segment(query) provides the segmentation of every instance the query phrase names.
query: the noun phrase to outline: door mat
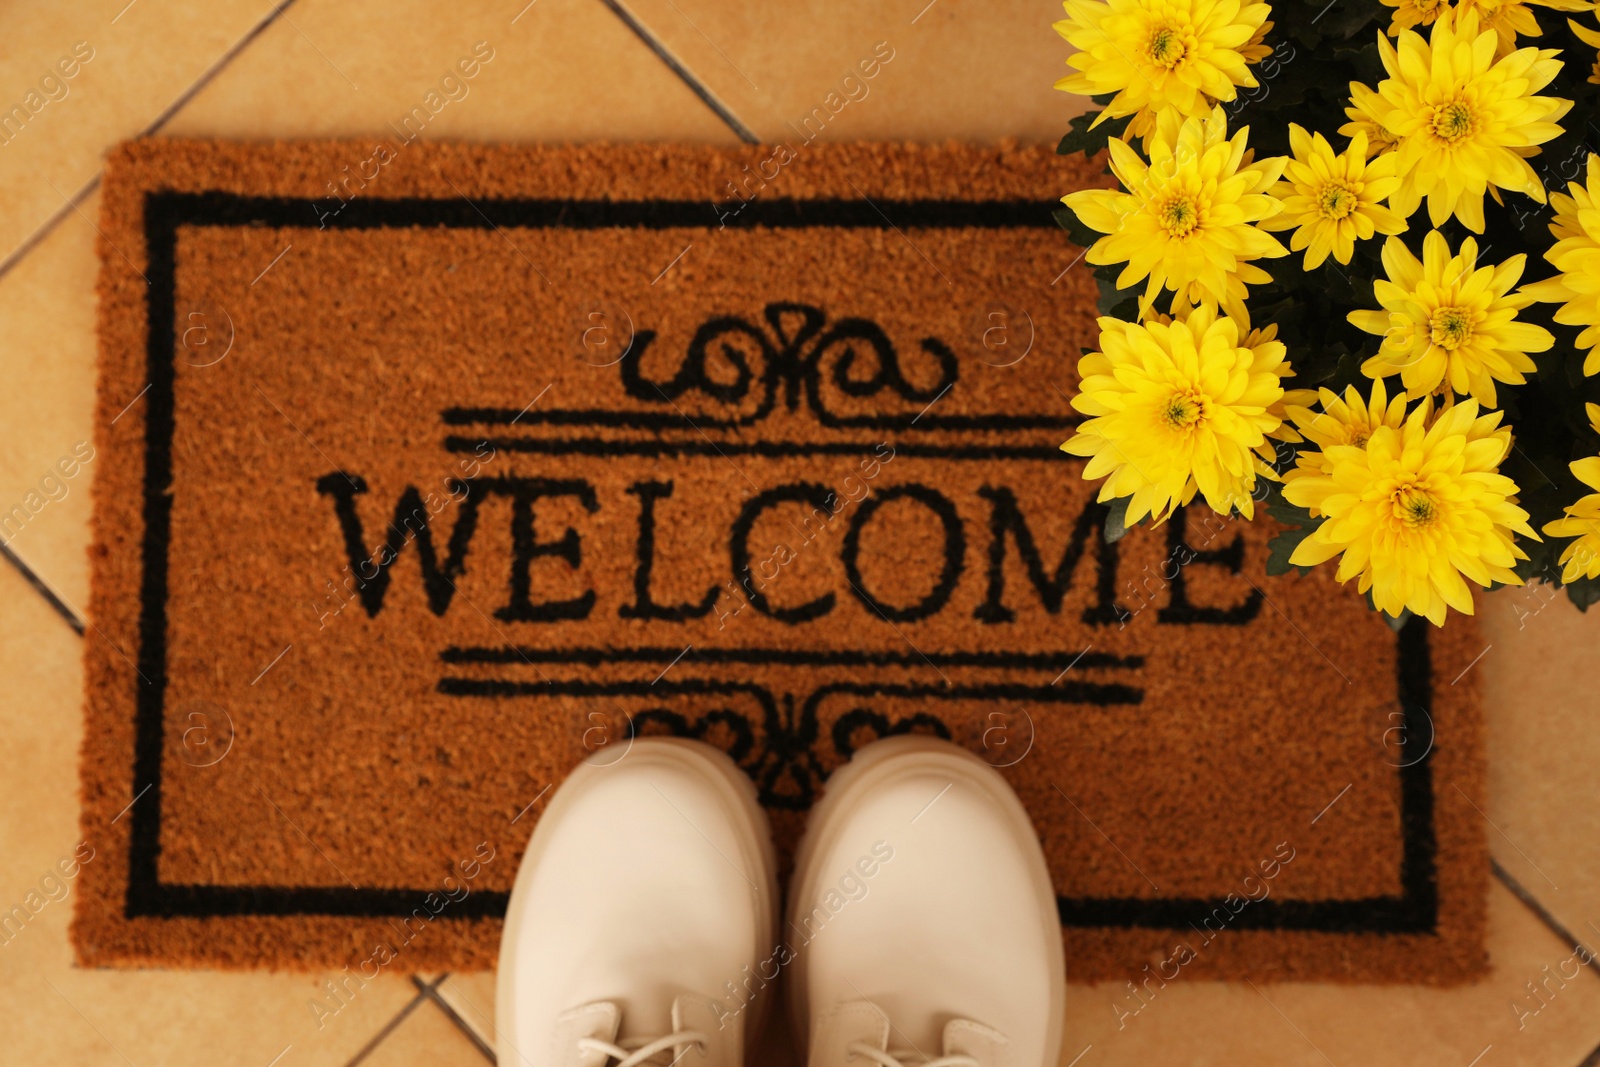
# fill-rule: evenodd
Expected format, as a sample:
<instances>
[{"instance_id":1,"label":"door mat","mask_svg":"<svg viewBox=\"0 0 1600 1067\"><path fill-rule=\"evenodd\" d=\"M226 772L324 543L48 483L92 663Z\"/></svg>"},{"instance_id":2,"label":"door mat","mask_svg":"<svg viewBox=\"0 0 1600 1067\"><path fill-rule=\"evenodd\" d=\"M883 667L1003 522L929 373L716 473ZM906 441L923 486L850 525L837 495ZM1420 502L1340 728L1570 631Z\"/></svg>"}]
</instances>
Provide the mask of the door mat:
<instances>
[{"instance_id":1,"label":"door mat","mask_svg":"<svg viewBox=\"0 0 1600 1067\"><path fill-rule=\"evenodd\" d=\"M663 733L707 739L752 775L787 855L830 772L873 738L915 730L952 738L1002 769L1034 815L1054 872L1071 979L1166 983L1182 975L1445 983L1484 967L1485 854L1475 632L1467 620L1394 632L1327 574L1266 578L1267 526L1219 519L1202 508L1109 545L1079 463L1064 455L1078 352L1094 341L1094 282L1050 218L1055 196L1100 178L1042 148L866 146L514 148L336 143L260 145L143 141L116 150L103 188L98 448L82 831L97 855L84 869L73 937L84 964L380 970L492 967L518 857L552 790L588 751L624 761L631 737Z\"/></svg>"}]
</instances>

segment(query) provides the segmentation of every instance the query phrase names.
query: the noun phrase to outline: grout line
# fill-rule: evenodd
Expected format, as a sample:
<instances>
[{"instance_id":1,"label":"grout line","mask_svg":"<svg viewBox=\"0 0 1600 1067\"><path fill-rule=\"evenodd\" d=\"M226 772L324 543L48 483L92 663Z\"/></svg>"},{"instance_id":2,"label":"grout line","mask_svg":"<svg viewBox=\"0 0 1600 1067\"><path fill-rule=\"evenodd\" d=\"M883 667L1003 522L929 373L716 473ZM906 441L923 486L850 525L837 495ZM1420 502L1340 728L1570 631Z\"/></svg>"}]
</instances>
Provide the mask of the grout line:
<instances>
[{"instance_id":1,"label":"grout line","mask_svg":"<svg viewBox=\"0 0 1600 1067\"><path fill-rule=\"evenodd\" d=\"M147 137L157 132L199 92L203 89L246 47L264 32L295 0L280 0L271 11L231 47L147 126L137 133L137 137ZM59 209L54 212L0 262L0 279L4 278L24 258L42 242L97 189L103 177L103 167Z\"/></svg>"},{"instance_id":2,"label":"grout line","mask_svg":"<svg viewBox=\"0 0 1600 1067\"><path fill-rule=\"evenodd\" d=\"M760 144L760 139L747 127L657 39L617 0L600 0L603 4L628 26L643 43L648 47L710 108L747 144Z\"/></svg>"},{"instance_id":3,"label":"grout line","mask_svg":"<svg viewBox=\"0 0 1600 1067\"><path fill-rule=\"evenodd\" d=\"M1528 890L1503 867L1498 860L1491 856L1491 866L1494 874L1519 900L1540 919L1542 923L1564 943L1594 958L1594 952L1572 933ZM1588 969L1600 976L1600 969L1591 964Z\"/></svg>"},{"instance_id":4,"label":"grout line","mask_svg":"<svg viewBox=\"0 0 1600 1067\"><path fill-rule=\"evenodd\" d=\"M148 137L157 132L201 91L247 47L271 26L297 0L279 0L268 14L261 19L237 42L232 46L187 89L182 93L140 133L139 137Z\"/></svg>"},{"instance_id":5,"label":"grout line","mask_svg":"<svg viewBox=\"0 0 1600 1067\"><path fill-rule=\"evenodd\" d=\"M54 212L0 262L0 279L4 278L16 265L47 238L67 216L73 213L97 188L103 176L103 171L97 171L92 178L58 209Z\"/></svg>"},{"instance_id":6,"label":"grout line","mask_svg":"<svg viewBox=\"0 0 1600 1067\"><path fill-rule=\"evenodd\" d=\"M54 590L11 549L8 543L0 542L0 553L70 626L80 638L85 636L86 624L54 591Z\"/></svg>"},{"instance_id":7,"label":"grout line","mask_svg":"<svg viewBox=\"0 0 1600 1067\"><path fill-rule=\"evenodd\" d=\"M425 987L391 1019L346 1063L345 1067L355 1067L369 1057L382 1043L427 997L427 992ZM420 980L416 980L421 987Z\"/></svg>"},{"instance_id":8,"label":"grout line","mask_svg":"<svg viewBox=\"0 0 1600 1067\"><path fill-rule=\"evenodd\" d=\"M427 985L414 975L413 980L435 1004L462 1032L474 1045L490 1064L498 1063L496 1052L467 1020L437 992L437 988L450 977L447 973L438 977L432 985Z\"/></svg>"}]
</instances>

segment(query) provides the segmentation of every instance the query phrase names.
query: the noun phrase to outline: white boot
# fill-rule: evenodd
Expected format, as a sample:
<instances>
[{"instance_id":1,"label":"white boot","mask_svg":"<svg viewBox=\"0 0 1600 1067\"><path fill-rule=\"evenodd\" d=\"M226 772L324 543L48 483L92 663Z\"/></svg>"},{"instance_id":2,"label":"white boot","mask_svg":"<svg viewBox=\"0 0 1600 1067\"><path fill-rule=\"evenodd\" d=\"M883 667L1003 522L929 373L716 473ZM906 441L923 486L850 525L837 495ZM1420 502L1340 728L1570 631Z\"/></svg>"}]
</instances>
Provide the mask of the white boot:
<instances>
[{"instance_id":1,"label":"white boot","mask_svg":"<svg viewBox=\"0 0 1600 1067\"><path fill-rule=\"evenodd\" d=\"M1062 944L1056 900L1038 837L1019 800L997 771L955 745L925 737L905 736L874 742L830 778L797 855L784 937L793 954L788 976L794 1032L808 1047L808 1067L890 1067L923 1063L967 1067L1056 1067L1062 1042L1065 984Z\"/></svg>"},{"instance_id":2,"label":"white boot","mask_svg":"<svg viewBox=\"0 0 1600 1067\"><path fill-rule=\"evenodd\" d=\"M741 1067L774 991L751 978L773 954L776 887L772 840L752 783L724 754L697 741L637 738L624 756L580 765L553 795L527 847L509 903L501 947L497 995L498 1057L503 1067L598 1067L676 1062L679 1067Z\"/></svg>"}]
</instances>

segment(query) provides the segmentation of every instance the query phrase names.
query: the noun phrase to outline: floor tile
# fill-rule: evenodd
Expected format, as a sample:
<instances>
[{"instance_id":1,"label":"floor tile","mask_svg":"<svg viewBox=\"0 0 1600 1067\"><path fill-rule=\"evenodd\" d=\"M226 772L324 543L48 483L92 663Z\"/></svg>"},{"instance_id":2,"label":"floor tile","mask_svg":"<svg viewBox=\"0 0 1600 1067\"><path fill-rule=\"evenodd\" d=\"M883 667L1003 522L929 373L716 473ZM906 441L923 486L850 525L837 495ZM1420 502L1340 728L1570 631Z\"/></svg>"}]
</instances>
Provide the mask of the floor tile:
<instances>
[{"instance_id":1,"label":"floor tile","mask_svg":"<svg viewBox=\"0 0 1600 1067\"><path fill-rule=\"evenodd\" d=\"M146 129L274 8L270 0L97 0L93 3L7 5L6 46L0 54L0 103L12 121L0 129L0 196L7 208L0 216L0 262L6 258L98 173L104 148ZM26 120L16 126L14 107L21 106Z\"/></svg>"},{"instance_id":2,"label":"floor tile","mask_svg":"<svg viewBox=\"0 0 1600 1067\"><path fill-rule=\"evenodd\" d=\"M1055 2L995 3L990 0L903 0L869 6L840 0L758 5L729 0L618 0L641 25L700 79L760 140L774 142L814 137L845 140L995 141L1003 137L1053 142L1066 132L1069 118L1084 109L1081 99L1052 88L1064 73L1068 46L1050 27L1065 14Z\"/></svg>"},{"instance_id":3,"label":"floor tile","mask_svg":"<svg viewBox=\"0 0 1600 1067\"><path fill-rule=\"evenodd\" d=\"M1124 986L1069 987L1066 1063L1081 1054L1080 1067L1155 1063L1207 1067L1268 1062L1277 1067L1316 1067L1391 1064L1436 1067L1576 1067L1600 1040L1600 980L1503 887L1491 888L1489 918L1491 973L1480 983L1446 990L1409 986L1349 986L1187 982L1180 976L1139 1000ZM1544 984L1536 999L1529 984Z\"/></svg>"},{"instance_id":4,"label":"floor tile","mask_svg":"<svg viewBox=\"0 0 1600 1067\"><path fill-rule=\"evenodd\" d=\"M362 1067L411 1067L416 1064L431 1067L482 1067L490 1062L434 1001L426 997L402 1019L360 1063Z\"/></svg>"},{"instance_id":5,"label":"floor tile","mask_svg":"<svg viewBox=\"0 0 1600 1067\"><path fill-rule=\"evenodd\" d=\"M96 230L88 220L97 217L100 197L92 194L81 207L83 214L67 218L0 280L0 335L6 339L5 381L0 393L0 538L82 617L88 602L88 546L94 456Z\"/></svg>"},{"instance_id":6,"label":"floor tile","mask_svg":"<svg viewBox=\"0 0 1600 1067\"><path fill-rule=\"evenodd\" d=\"M287 1048L282 1067L344 1063L416 994L406 976L384 974L363 986L352 984L337 1002L323 984L337 975L133 970L87 970L75 967L68 937L74 880L83 862L96 863L95 845L78 837L77 754L81 739L81 641L10 566L0 566L0 678L9 697L0 703L0 733L6 737L6 773L0 776L0 914L11 922L0 926L0 999L8 1013L0 1062L85 1067L189 1063L266 1065Z\"/></svg>"},{"instance_id":7,"label":"floor tile","mask_svg":"<svg viewBox=\"0 0 1600 1067\"><path fill-rule=\"evenodd\" d=\"M436 992L477 1035L491 1048L497 1048L498 1036L494 1022L496 972L456 972L450 974L435 988Z\"/></svg>"},{"instance_id":8,"label":"floor tile","mask_svg":"<svg viewBox=\"0 0 1600 1067\"><path fill-rule=\"evenodd\" d=\"M1488 720L1489 777L1487 827L1494 856L1507 871L1588 946L1600 951L1600 687L1600 610L1578 613L1564 594L1545 587L1503 589L1487 598L1483 621L1487 649L1477 669L1483 670L1485 707Z\"/></svg>"},{"instance_id":9,"label":"floor tile","mask_svg":"<svg viewBox=\"0 0 1600 1067\"><path fill-rule=\"evenodd\" d=\"M168 135L252 138L407 136L407 128L429 138L535 141L594 140L679 140L728 143L735 139L727 127L598 0L464 0L450 4L300 1L163 128ZM463 79L456 65L464 60L475 73Z\"/></svg>"}]
</instances>

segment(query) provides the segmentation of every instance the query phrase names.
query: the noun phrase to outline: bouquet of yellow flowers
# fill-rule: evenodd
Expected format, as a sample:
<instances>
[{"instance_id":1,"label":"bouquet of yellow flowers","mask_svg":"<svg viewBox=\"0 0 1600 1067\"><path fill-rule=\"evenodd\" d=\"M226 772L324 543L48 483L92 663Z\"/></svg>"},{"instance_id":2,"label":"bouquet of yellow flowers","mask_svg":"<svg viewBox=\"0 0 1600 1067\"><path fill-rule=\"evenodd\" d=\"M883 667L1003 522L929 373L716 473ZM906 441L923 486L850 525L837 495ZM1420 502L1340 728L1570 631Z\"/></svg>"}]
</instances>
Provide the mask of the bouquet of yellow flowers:
<instances>
[{"instance_id":1,"label":"bouquet of yellow flowers","mask_svg":"<svg viewBox=\"0 0 1600 1067\"><path fill-rule=\"evenodd\" d=\"M1268 562L1274 573L1338 558L1337 572L1398 624L1415 614L1442 625L1448 609L1472 613L1472 588L1541 580L1563 586L1580 609L1600 598L1600 163L1600 23L1591 0L1069 0L1056 30L1076 49L1057 88L1092 98L1097 106L1075 120L1059 151L1104 154L1118 187L1071 192L1057 215L1101 280L1098 349L1083 354L1074 408L1085 417L1063 450L1088 459L1082 476L1102 483L1109 538L1144 520L1159 524L1198 495L1216 513L1253 518L1257 504L1284 525Z\"/></svg>"}]
</instances>

